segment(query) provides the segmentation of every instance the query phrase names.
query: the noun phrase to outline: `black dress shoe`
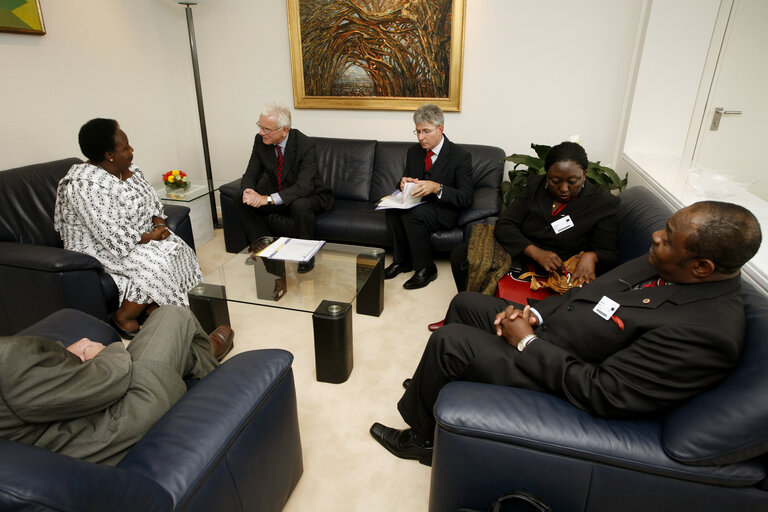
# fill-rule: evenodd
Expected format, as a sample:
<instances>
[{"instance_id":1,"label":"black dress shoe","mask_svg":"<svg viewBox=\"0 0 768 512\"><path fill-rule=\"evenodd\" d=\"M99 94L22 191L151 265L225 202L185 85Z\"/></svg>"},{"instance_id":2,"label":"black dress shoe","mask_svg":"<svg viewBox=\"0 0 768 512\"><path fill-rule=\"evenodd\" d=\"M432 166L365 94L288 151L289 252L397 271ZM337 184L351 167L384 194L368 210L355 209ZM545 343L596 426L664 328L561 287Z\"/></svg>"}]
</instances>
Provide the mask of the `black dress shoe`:
<instances>
[{"instance_id":1,"label":"black dress shoe","mask_svg":"<svg viewBox=\"0 0 768 512\"><path fill-rule=\"evenodd\" d=\"M395 277L401 273L407 272L411 272L413 269L412 264L408 263L392 263L385 269L384 274L384 279L391 279Z\"/></svg>"},{"instance_id":2,"label":"black dress shoe","mask_svg":"<svg viewBox=\"0 0 768 512\"><path fill-rule=\"evenodd\" d=\"M426 286L437 277L437 269L435 265L432 265L416 271L412 277L404 283L403 287L410 290L422 288Z\"/></svg>"},{"instance_id":3,"label":"black dress shoe","mask_svg":"<svg viewBox=\"0 0 768 512\"><path fill-rule=\"evenodd\" d=\"M412 381L412 379L410 378L406 378L402 383L403 388L407 389L410 385Z\"/></svg>"},{"instance_id":4,"label":"black dress shoe","mask_svg":"<svg viewBox=\"0 0 768 512\"><path fill-rule=\"evenodd\" d=\"M390 428L378 423L374 423L370 429L371 435L383 446L394 455L400 458L417 460L422 464L430 466L432 462L433 448L432 443L428 442L417 442L411 429L401 430Z\"/></svg>"},{"instance_id":5,"label":"black dress shoe","mask_svg":"<svg viewBox=\"0 0 768 512\"><path fill-rule=\"evenodd\" d=\"M306 273L312 270L314 266L315 260L313 256L309 261L305 262L299 262L298 267L298 273Z\"/></svg>"}]
</instances>

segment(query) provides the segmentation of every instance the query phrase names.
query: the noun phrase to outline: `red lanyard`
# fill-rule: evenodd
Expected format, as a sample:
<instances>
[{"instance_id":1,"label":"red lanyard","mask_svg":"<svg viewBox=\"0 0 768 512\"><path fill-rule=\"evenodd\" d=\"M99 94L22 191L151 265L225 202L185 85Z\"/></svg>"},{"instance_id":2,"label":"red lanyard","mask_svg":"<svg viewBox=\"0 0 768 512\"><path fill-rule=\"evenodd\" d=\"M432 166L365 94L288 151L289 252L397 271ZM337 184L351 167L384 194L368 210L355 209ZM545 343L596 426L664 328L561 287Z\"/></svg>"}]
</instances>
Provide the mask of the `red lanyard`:
<instances>
[{"instance_id":1,"label":"red lanyard","mask_svg":"<svg viewBox=\"0 0 768 512\"><path fill-rule=\"evenodd\" d=\"M551 213L551 214L553 217L560 213L565 207L566 207L567 203L564 203Z\"/></svg>"}]
</instances>

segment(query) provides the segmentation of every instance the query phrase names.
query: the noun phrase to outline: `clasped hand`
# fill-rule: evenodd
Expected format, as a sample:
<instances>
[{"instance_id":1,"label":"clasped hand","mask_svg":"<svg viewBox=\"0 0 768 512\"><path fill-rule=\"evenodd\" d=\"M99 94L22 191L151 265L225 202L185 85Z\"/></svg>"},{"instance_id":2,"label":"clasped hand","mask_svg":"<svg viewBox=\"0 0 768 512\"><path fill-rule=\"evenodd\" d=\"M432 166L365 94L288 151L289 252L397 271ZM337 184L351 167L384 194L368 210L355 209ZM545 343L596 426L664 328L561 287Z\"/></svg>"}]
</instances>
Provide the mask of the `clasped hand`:
<instances>
[{"instance_id":1,"label":"clasped hand","mask_svg":"<svg viewBox=\"0 0 768 512\"><path fill-rule=\"evenodd\" d=\"M101 343L95 342L87 338L83 338L65 348L66 350L79 357L82 362L86 362L94 357L106 347Z\"/></svg>"},{"instance_id":2,"label":"clasped hand","mask_svg":"<svg viewBox=\"0 0 768 512\"><path fill-rule=\"evenodd\" d=\"M259 194L255 190L248 188L243 193L242 202L247 205L257 208L264 205L268 204L267 196Z\"/></svg>"},{"instance_id":3,"label":"clasped hand","mask_svg":"<svg viewBox=\"0 0 768 512\"><path fill-rule=\"evenodd\" d=\"M163 225L156 225L150 233L150 240L163 240L169 237L171 233L167 226Z\"/></svg>"},{"instance_id":4,"label":"clasped hand","mask_svg":"<svg viewBox=\"0 0 768 512\"><path fill-rule=\"evenodd\" d=\"M421 180L409 177L402 177L400 184L400 188L402 191L406 183L415 183L416 185L412 194L415 197L423 197L432 194L437 194L440 189L440 184L430 180Z\"/></svg>"},{"instance_id":5,"label":"clasped hand","mask_svg":"<svg viewBox=\"0 0 768 512\"><path fill-rule=\"evenodd\" d=\"M525 336L533 333L533 327L538 326L538 318L531 311L529 306L525 306L523 310L516 309L514 306L508 306L505 310L497 314L493 322L496 329L497 336L502 336L511 345L516 346L519 340Z\"/></svg>"}]
</instances>

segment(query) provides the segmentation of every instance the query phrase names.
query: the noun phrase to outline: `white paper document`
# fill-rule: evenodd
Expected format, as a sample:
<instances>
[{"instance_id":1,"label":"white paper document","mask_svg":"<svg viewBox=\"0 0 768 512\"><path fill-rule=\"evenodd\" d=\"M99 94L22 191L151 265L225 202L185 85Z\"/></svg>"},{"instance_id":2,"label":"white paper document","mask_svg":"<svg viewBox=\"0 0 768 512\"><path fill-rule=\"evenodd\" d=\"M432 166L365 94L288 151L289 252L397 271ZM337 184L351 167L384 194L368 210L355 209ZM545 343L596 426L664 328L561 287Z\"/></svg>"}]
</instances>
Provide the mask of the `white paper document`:
<instances>
[{"instance_id":1,"label":"white paper document","mask_svg":"<svg viewBox=\"0 0 768 512\"><path fill-rule=\"evenodd\" d=\"M257 256L262 257L266 257L270 259L274 259L303 262L307 262L318 252L326 241L320 241L281 237L258 253Z\"/></svg>"},{"instance_id":2,"label":"white paper document","mask_svg":"<svg viewBox=\"0 0 768 512\"><path fill-rule=\"evenodd\" d=\"M403 190L396 190L391 194L381 199L376 208L377 210L384 209L407 209L412 208L422 203L422 197L413 197L413 191L416 185L414 182L409 182L404 185Z\"/></svg>"}]
</instances>

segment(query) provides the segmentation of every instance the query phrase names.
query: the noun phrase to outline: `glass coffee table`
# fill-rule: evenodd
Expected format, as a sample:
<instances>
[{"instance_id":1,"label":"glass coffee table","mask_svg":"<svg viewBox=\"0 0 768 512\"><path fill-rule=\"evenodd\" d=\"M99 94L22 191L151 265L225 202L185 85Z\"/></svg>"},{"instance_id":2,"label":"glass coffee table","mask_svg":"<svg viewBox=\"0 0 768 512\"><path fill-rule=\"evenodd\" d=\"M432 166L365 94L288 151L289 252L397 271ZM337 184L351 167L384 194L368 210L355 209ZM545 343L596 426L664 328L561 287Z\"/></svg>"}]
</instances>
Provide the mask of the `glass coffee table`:
<instances>
[{"instance_id":1,"label":"glass coffee table","mask_svg":"<svg viewBox=\"0 0 768 512\"><path fill-rule=\"evenodd\" d=\"M326 242L315 256L313 268L306 272L299 272L299 262L258 257L250 248L242 251L217 268L203 276L203 280L189 292L190 306L206 328L205 317L218 316L218 321L228 315L227 302L233 302L305 312L313 314L313 323L317 380L324 382L340 383L347 380L352 369L352 302L356 302L356 313L377 316L383 311L384 249ZM260 247L267 245L272 239L263 239Z\"/></svg>"}]
</instances>

